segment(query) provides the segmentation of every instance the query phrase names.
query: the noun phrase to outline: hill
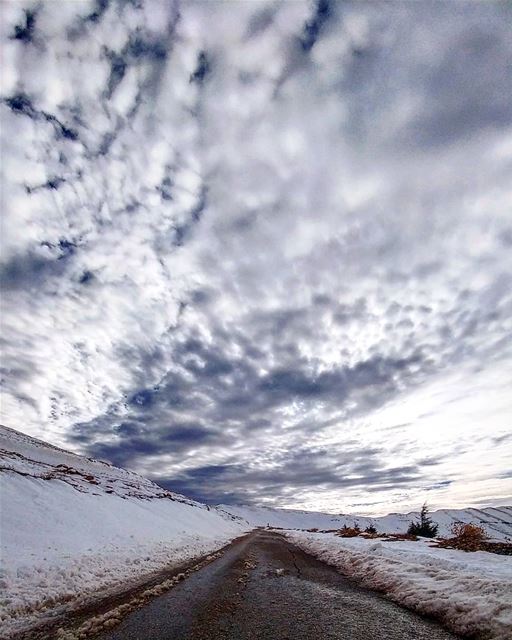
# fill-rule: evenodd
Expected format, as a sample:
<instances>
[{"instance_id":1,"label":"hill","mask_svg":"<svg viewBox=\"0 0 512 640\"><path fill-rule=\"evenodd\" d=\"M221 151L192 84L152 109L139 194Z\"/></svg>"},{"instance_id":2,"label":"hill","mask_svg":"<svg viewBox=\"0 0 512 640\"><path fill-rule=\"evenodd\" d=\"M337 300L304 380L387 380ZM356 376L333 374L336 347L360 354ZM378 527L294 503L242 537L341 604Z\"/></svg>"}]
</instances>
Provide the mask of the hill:
<instances>
[{"instance_id":1,"label":"hill","mask_svg":"<svg viewBox=\"0 0 512 640\"><path fill-rule=\"evenodd\" d=\"M86 598L139 579L163 568L212 552L250 528L226 514L162 488L137 474L100 461L79 456L5 427L0 427L0 470L1 512L0 527L2 570L0 578L0 618L4 632L28 623L42 612L66 602Z\"/></svg>"}]
</instances>

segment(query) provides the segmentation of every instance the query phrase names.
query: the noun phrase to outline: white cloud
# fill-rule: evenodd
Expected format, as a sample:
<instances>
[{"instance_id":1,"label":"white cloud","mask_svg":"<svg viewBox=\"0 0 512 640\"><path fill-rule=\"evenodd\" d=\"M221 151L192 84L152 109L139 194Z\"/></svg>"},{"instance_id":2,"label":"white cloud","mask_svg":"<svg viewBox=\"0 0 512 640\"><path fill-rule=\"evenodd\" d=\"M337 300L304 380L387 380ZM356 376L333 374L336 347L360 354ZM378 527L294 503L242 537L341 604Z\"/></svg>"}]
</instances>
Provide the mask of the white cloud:
<instances>
[{"instance_id":1,"label":"white cloud","mask_svg":"<svg viewBox=\"0 0 512 640\"><path fill-rule=\"evenodd\" d=\"M119 460L172 481L178 472L239 464L240 495L308 507L321 498L323 507L337 509L341 500L384 504L417 502L435 476L453 483L429 492L444 504L506 493L506 456L496 455L495 441L510 410L505 385L511 381L510 354L510 145L512 110L502 98L511 82L505 65L512 43L500 6L466 5L462 14L446 6L435 16L418 5L390 4L386 12L359 3L332 6L329 18L322 23L309 3L245 3L233 8L223 3L185 3L178 18L172 5L148 1L140 8L116 1L94 18L94 3L10 4L6 19L7 39L24 20L22 6L34 8L36 25L30 36L7 40L2 109L6 214L3 229L4 420L7 424L63 444L91 448L92 442L117 443ZM475 462L482 471L470 488L463 470L474 466L470 445L481 428L490 436ZM348 468L347 453L373 449L367 468L354 471ZM197 440L187 440L176 424L200 425ZM142 431L137 437L116 431L123 422L135 422ZM334 477L349 478L360 472L361 484L335 486ZM381 410L391 422L409 424L394 431L379 424ZM142 389L150 395L147 407L129 401ZM323 454L329 471L323 479L314 467ZM462 464L454 461L462 437L467 444ZM302 468L312 486L301 486L294 470ZM420 461L432 452L440 464L426 468ZM430 404L434 416L426 420L417 412ZM329 444L336 453L332 461L320 448ZM286 452L301 451L302 461L287 459ZM443 388L442 402L432 389Z\"/></svg>"}]
</instances>

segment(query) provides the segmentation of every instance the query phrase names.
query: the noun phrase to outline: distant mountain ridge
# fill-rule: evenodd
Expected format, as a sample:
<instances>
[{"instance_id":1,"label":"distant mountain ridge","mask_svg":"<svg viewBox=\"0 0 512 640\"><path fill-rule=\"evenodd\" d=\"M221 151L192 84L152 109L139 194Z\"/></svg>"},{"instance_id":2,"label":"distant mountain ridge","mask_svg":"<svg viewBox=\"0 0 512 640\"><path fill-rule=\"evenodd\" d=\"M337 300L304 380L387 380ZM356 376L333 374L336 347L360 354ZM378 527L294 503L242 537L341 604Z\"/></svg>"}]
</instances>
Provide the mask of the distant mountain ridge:
<instances>
[{"instance_id":1,"label":"distant mountain ridge","mask_svg":"<svg viewBox=\"0 0 512 640\"><path fill-rule=\"evenodd\" d=\"M340 528L344 525L351 526L355 523L363 529L371 525L375 526L379 531L390 533L395 532L400 533L406 531L411 521L419 518L419 512L401 513L394 513L378 517L361 516L346 514L339 515L305 511L246 506L218 505L218 509L240 518L252 526L266 526L296 529L307 529L311 528L326 529L333 529ZM483 527L491 539L502 540L512 540L512 506L458 509L443 509L432 512L430 516L439 526L439 535L443 536L450 535L452 525L459 522L471 522Z\"/></svg>"}]
</instances>

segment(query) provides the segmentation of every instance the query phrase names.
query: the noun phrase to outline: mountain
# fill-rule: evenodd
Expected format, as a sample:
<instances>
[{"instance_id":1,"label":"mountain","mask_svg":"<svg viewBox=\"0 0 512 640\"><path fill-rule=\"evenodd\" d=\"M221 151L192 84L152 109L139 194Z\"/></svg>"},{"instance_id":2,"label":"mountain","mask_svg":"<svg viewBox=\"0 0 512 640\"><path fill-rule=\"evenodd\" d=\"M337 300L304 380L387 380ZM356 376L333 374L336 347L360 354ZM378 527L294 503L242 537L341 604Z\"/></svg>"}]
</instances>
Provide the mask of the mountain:
<instances>
[{"instance_id":1,"label":"mountain","mask_svg":"<svg viewBox=\"0 0 512 640\"><path fill-rule=\"evenodd\" d=\"M411 521L419 518L419 512L412 512L404 514L394 513L379 517L369 517L346 514L337 515L315 512L248 506L218 505L220 511L242 519L252 527L265 526L294 529L339 529L345 525L352 526L356 523L362 529L372 525L376 527L378 531L389 533L401 533L406 531ZM481 509L474 508L458 509L442 509L429 514L433 521L439 525L439 536L446 536L450 534L452 525L457 522L470 522L483 527L491 539L500 540L512 540L512 506L500 506Z\"/></svg>"}]
</instances>

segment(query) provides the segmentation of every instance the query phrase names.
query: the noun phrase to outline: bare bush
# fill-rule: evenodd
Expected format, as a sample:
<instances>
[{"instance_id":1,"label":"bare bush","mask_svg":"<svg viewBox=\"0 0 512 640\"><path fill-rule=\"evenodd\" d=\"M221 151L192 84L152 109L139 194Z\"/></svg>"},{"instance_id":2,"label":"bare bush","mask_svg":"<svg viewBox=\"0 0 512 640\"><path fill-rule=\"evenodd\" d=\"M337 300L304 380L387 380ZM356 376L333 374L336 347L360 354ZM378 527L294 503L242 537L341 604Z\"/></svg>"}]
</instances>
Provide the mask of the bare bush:
<instances>
[{"instance_id":1,"label":"bare bush","mask_svg":"<svg viewBox=\"0 0 512 640\"><path fill-rule=\"evenodd\" d=\"M448 540L452 548L467 551L477 551L482 549L487 537L485 530L480 526L470 523L455 523L452 528L452 533L454 537Z\"/></svg>"},{"instance_id":2,"label":"bare bush","mask_svg":"<svg viewBox=\"0 0 512 640\"><path fill-rule=\"evenodd\" d=\"M347 527L345 524L335 535L346 538L349 538L359 536L361 532L361 530L358 525L354 525L354 527Z\"/></svg>"}]
</instances>

